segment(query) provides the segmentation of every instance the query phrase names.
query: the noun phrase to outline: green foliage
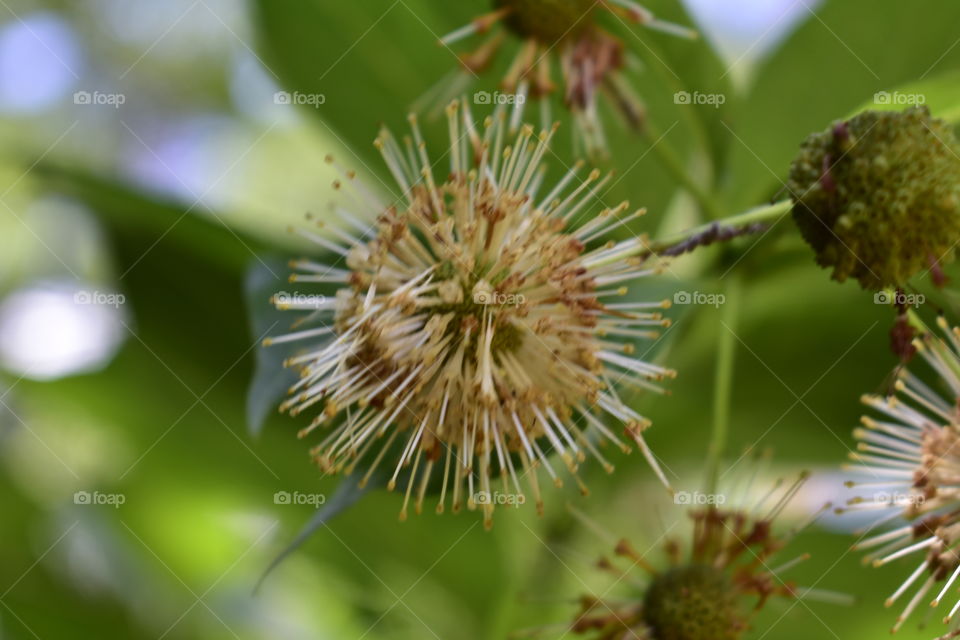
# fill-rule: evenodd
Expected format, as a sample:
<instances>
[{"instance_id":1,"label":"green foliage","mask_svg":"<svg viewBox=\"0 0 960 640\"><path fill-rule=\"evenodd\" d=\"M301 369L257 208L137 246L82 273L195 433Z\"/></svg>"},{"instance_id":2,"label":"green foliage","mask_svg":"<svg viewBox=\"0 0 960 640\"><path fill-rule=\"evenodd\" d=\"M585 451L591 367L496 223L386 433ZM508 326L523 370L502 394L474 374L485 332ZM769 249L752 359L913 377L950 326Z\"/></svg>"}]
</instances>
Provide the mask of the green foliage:
<instances>
[{"instance_id":1,"label":"green foliage","mask_svg":"<svg viewBox=\"0 0 960 640\"><path fill-rule=\"evenodd\" d=\"M211 588L210 605L242 638L281 637L274 626L264 633L262 615L307 621L311 637L501 639L515 629L570 620L572 595L609 586L593 565L604 546L568 516L563 503L571 501L610 531L653 547L679 511L655 489L640 456L607 452L618 473L585 472L592 496L582 500L575 486L548 490L546 516L507 510L488 535L475 513L437 517L431 512L398 524L399 496L376 491L315 533L252 599L249 592L271 560L317 512L273 504L276 490L331 493L338 482L321 476L295 434L302 423L271 413L285 384L276 357L260 350L259 340L274 324L264 293L287 285L273 241L239 232L181 202L146 193L71 156L66 162L46 157L30 176L31 190L65 194L88 205L101 223L131 315L125 347L104 371L44 384L7 375L4 406L20 418L0 417L4 538L0 550L0 600L19 616L0 615L0 637L41 638L92 637L158 638L188 607L190 612L166 638L233 637L195 598ZM704 39L692 43L610 21L606 22L643 64L629 73L648 106L654 141L662 138L720 209L730 214L761 204L779 192L803 138L871 104L877 91L923 94L935 117L960 120L960 47L955 46L960 3L892 0L827 0L740 87ZM728 269L742 273L744 291L736 335L728 453L774 446L784 466L834 469L851 448L860 392L882 390L897 359L886 349L893 314L851 283L838 285L813 266L809 250L784 220L766 234L682 258L638 297L670 297L676 290L722 293ZM325 94L322 107L302 109L313 126L350 148L342 164L390 181L371 143L381 121L400 131L408 107L457 66L454 53L435 41L488 9L488 2L256 0L250 5L258 52L286 90ZM636 406L655 421L647 439L679 486L695 486L707 447L716 345L727 330L718 307L676 307L659 356L680 372L669 397L638 396ZM816 530L795 543L815 558L790 575L802 584L859 594L854 611L813 604L765 611L754 628L768 627L770 640L806 640L811 637L878 638L892 623L881 603L902 581L904 567L870 574L845 552L849 537ZM634 135L604 108L617 184L601 199L611 206L626 198L651 210L632 231L657 235L702 222L707 215L687 199L649 140ZM130 499L122 509L75 510L68 503L71 492L95 484L121 491ZM43 554L74 521L78 531L95 531L103 564L77 565L72 533ZM677 91L726 95L723 107L676 105ZM570 135L562 135L549 160L554 175L573 162ZM931 305L957 314L956 295L918 283ZM678 2L647 2L665 20L689 24ZM505 56L470 88L492 90L509 60ZM18 176L41 156L49 139L35 153L15 167ZM444 139L443 125L428 123L431 146ZM905 640L933 635L907 627L899 636ZM460 53L480 44L473 38L454 47ZM552 114L569 124L557 101ZM197 64L198 78L213 71ZM249 438L248 421L261 436Z\"/></svg>"},{"instance_id":2,"label":"green foliage","mask_svg":"<svg viewBox=\"0 0 960 640\"><path fill-rule=\"evenodd\" d=\"M732 144L731 169L726 190L731 206L737 210L780 191L790 161L804 137L872 99L877 92L888 91L902 84L927 79L933 74L955 69L960 63L960 49L950 46L956 39L954 26L960 18L960 4L946 2L929 3L921 7L898 0L829 1L812 11L805 23L762 65L730 124L739 139Z\"/></svg>"}]
</instances>

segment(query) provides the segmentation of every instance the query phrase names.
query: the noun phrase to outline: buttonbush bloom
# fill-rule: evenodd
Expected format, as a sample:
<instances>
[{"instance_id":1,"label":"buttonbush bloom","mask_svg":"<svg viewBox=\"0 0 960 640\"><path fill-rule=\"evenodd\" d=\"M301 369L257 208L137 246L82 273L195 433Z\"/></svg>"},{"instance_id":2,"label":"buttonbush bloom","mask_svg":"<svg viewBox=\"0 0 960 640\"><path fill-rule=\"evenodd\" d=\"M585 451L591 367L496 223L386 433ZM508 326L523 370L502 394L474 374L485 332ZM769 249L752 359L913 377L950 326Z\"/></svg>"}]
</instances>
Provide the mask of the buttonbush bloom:
<instances>
[{"instance_id":1,"label":"buttonbush bloom","mask_svg":"<svg viewBox=\"0 0 960 640\"><path fill-rule=\"evenodd\" d=\"M586 491L576 474L580 464L592 456L609 472L614 468L599 446L605 441L629 451L618 431L635 443L666 485L666 480L642 435L651 421L631 407L618 388L660 391L659 382L675 373L636 355L636 342L652 341L669 322L660 315L668 301L623 301L628 286L658 272L660 264L650 264L647 238L626 233L621 240L608 239L644 212L628 212L627 202L608 208L598 198L610 178L594 171L583 177L581 163L570 168L559 182L546 188L543 161L555 128L537 133L529 126L508 142L505 108L498 109L478 127L465 102L447 108L450 142L446 178L437 177L416 119L411 116L412 136L400 141L384 129L375 142L403 195L393 204L384 203L350 171L339 186L355 195L355 211L336 210L344 225L300 232L337 258L329 264L309 259L293 261L295 283L338 283L342 288L330 299L276 299L279 308L304 312L294 332L269 339L268 343L297 341L303 352L287 361L302 374L282 408L295 415L314 410L317 414L302 436L324 427L322 441L312 449L317 462L328 473L350 473L362 464L364 484L381 465L389 474L388 488L404 487L403 518L411 501L419 513L431 484L439 486L438 512L450 501L453 509L482 507L488 527L496 503L523 504L528 487L538 508L543 508L537 470L541 466L558 486L561 481L552 452Z\"/></svg>"},{"instance_id":2,"label":"buttonbush bloom","mask_svg":"<svg viewBox=\"0 0 960 640\"><path fill-rule=\"evenodd\" d=\"M878 567L907 556L918 556L915 569L888 599L886 605L891 606L919 582L919 586L898 618L894 631L921 605L939 606L960 575L960 421L960 330L949 327L942 317L938 320L945 337L925 334L912 342L918 354L936 374L939 385L932 387L905 368L898 371L894 394L887 397L868 395L862 399L878 415L865 417L855 435L859 441L859 451L852 456L860 463L853 468L868 476L863 483L847 483L867 492L851 500L846 510L877 512L878 518L869 534L855 546L859 549L870 549L865 561ZM960 609L959 598L944 619L949 624ZM893 521L900 521L894 527L886 526Z\"/></svg>"}]
</instances>

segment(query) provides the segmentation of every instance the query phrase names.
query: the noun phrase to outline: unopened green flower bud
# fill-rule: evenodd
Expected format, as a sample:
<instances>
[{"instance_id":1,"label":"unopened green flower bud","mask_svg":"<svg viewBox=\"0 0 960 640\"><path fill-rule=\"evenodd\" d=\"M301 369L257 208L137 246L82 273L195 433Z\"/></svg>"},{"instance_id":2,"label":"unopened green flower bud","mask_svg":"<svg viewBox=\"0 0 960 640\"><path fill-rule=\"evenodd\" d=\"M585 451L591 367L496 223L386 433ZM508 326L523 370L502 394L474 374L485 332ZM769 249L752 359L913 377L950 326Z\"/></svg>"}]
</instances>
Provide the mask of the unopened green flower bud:
<instances>
[{"instance_id":1,"label":"unopened green flower bud","mask_svg":"<svg viewBox=\"0 0 960 640\"><path fill-rule=\"evenodd\" d=\"M805 240L813 247L819 265L833 269L832 277L841 282L852 276L866 289L875 289L902 284L919 272L951 260L960 235L960 145L950 124L932 117L926 107L914 107L901 112L867 111L807 138L791 168L788 186L794 201L793 216Z\"/></svg>"}]
</instances>

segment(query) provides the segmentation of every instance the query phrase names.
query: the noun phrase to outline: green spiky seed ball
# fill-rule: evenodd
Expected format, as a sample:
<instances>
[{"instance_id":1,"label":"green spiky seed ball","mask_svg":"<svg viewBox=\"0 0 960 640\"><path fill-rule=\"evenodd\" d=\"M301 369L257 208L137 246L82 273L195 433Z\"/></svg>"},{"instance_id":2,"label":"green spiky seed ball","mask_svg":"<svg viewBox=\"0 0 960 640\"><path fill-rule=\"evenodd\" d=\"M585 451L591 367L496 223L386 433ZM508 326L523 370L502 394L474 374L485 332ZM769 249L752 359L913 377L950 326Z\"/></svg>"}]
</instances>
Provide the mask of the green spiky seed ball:
<instances>
[{"instance_id":1,"label":"green spiky seed ball","mask_svg":"<svg viewBox=\"0 0 960 640\"><path fill-rule=\"evenodd\" d=\"M793 216L802 234L815 251L818 264L833 269L832 277L841 282L852 276L867 290L903 284L916 273L952 259L954 246L960 239L960 147L951 125L932 117L926 107L913 107L901 112L866 111L823 132L813 134L802 144L800 154L792 164L788 185L794 201Z\"/></svg>"},{"instance_id":2,"label":"green spiky seed ball","mask_svg":"<svg viewBox=\"0 0 960 640\"><path fill-rule=\"evenodd\" d=\"M644 600L643 617L656 640L736 640L744 631L745 625L737 610L736 591L723 571L705 565L693 565L674 568L659 576L652 582Z\"/></svg>"},{"instance_id":3,"label":"green spiky seed ball","mask_svg":"<svg viewBox=\"0 0 960 640\"><path fill-rule=\"evenodd\" d=\"M510 10L504 21L508 28L523 38L533 38L545 44L551 45L561 40L580 34L591 22L591 16L597 3L593 0L494 0L494 8L499 9L506 8Z\"/></svg>"}]
</instances>

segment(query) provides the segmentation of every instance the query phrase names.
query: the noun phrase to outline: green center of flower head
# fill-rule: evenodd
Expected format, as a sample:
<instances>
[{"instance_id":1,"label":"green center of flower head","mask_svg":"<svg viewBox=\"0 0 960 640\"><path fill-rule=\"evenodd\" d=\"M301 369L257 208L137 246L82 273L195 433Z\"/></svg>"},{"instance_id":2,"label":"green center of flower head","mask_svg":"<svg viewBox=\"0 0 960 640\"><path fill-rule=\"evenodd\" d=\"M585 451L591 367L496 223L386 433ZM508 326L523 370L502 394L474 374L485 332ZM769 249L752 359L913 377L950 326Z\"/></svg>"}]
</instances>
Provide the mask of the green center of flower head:
<instances>
[{"instance_id":1,"label":"green center of flower head","mask_svg":"<svg viewBox=\"0 0 960 640\"><path fill-rule=\"evenodd\" d=\"M735 640L741 636L745 626L736 608L736 592L724 571L705 565L689 565L674 568L660 575L651 583L643 603L643 619L652 631L651 638L658 640Z\"/></svg>"},{"instance_id":2,"label":"green center of flower head","mask_svg":"<svg viewBox=\"0 0 960 640\"><path fill-rule=\"evenodd\" d=\"M578 34L591 23L590 19L596 5L596 0L494 0L494 8L510 10L503 22L513 31L523 38L533 38L545 44L552 44L564 39Z\"/></svg>"},{"instance_id":3,"label":"green center of flower head","mask_svg":"<svg viewBox=\"0 0 960 640\"><path fill-rule=\"evenodd\" d=\"M952 259L953 248L960 239L960 146L951 126L941 120L932 118L926 107L914 107L902 112L866 112L807 138L791 168L789 185L794 201L793 216L805 240L814 248L819 265L833 268L833 278L841 282L850 277L856 278L864 288L876 289L905 283L912 275Z\"/></svg>"},{"instance_id":4,"label":"green center of flower head","mask_svg":"<svg viewBox=\"0 0 960 640\"><path fill-rule=\"evenodd\" d=\"M477 329L470 332L471 338L468 353L475 351L473 347L478 336L481 325L489 315L496 326L490 347L495 359L500 353L517 351L523 345L523 331L507 319L517 313L523 304L524 298L522 294L499 291L492 283L471 276L462 281L451 261L445 261L438 266L436 273L442 284L439 291L443 303L428 308L428 313L432 316L442 316L452 314L452 321L447 323L447 333L454 337L461 334L464 326L473 325Z\"/></svg>"}]
</instances>

